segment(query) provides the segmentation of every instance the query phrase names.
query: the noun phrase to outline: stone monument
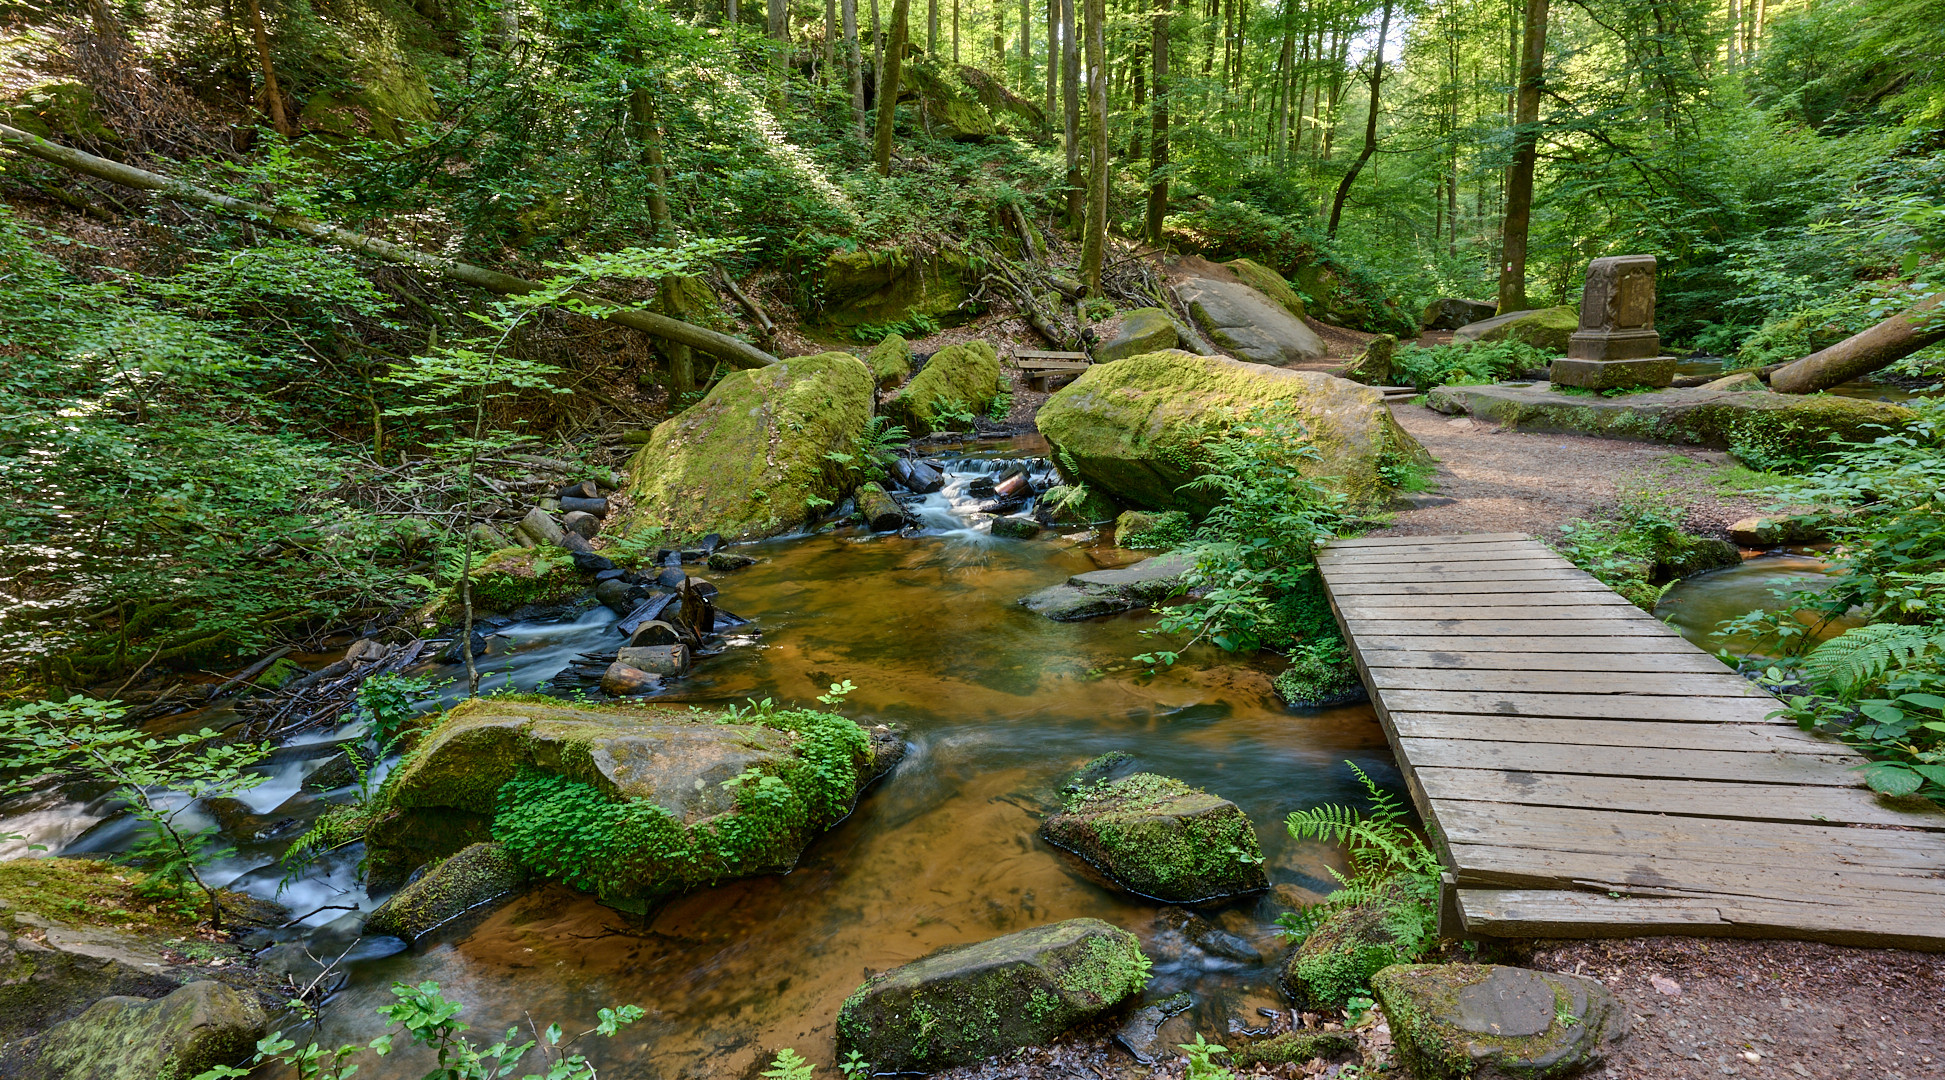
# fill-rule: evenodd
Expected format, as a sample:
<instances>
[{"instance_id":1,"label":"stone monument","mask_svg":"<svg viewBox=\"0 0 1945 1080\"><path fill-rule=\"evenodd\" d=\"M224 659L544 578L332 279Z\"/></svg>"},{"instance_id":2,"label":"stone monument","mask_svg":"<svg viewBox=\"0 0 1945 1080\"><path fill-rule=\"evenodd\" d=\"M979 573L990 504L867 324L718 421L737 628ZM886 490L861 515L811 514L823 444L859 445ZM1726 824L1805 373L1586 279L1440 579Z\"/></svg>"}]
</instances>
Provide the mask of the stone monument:
<instances>
[{"instance_id":1,"label":"stone monument","mask_svg":"<svg viewBox=\"0 0 1945 1080\"><path fill-rule=\"evenodd\" d=\"M1580 312L1579 328L1569 339L1566 359L1553 361L1549 375L1554 384L1597 390L1640 387L1666 387L1672 382L1675 358L1662 355L1654 320L1656 258L1650 254L1597 258L1589 264Z\"/></svg>"}]
</instances>

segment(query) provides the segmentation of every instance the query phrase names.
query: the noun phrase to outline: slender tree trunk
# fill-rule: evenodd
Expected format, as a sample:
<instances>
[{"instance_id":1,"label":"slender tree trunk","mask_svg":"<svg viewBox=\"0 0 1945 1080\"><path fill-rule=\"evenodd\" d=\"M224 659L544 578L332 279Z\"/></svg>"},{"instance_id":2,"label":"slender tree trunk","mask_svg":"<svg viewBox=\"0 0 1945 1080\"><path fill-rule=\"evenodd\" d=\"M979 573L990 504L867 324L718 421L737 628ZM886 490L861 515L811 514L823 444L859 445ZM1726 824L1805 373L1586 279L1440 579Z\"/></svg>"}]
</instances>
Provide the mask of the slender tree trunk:
<instances>
[{"instance_id":1,"label":"slender tree trunk","mask_svg":"<svg viewBox=\"0 0 1945 1080\"><path fill-rule=\"evenodd\" d=\"M873 95L872 102L874 107L882 94L884 67L884 33L880 17L879 0L869 0L872 36L873 56L872 74L873 78Z\"/></svg>"},{"instance_id":2,"label":"slender tree trunk","mask_svg":"<svg viewBox=\"0 0 1945 1080\"><path fill-rule=\"evenodd\" d=\"M822 84L827 87L835 85L836 55L838 32L837 0L825 0L825 31L824 35L821 80Z\"/></svg>"},{"instance_id":3,"label":"slender tree trunk","mask_svg":"<svg viewBox=\"0 0 1945 1080\"><path fill-rule=\"evenodd\" d=\"M633 89L630 99L631 120L638 141L642 147L641 159L649 174L651 189L648 201L651 246L668 247L676 243L667 191L668 185L663 132L660 126L654 86L644 85ZM672 405L694 388L694 354L692 349L680 343L668 342L662 346L668 359ZM681 308L667 304L671 284L680 287L679 281L671 279L662 284L657 303L666 315L681 319L686 313Z\"/></svg>"},{"instance_id":4,"label":"slender tree trunk","mask_svg":"<svg viewBox=\"0 0 1945 1080\"><path fill-rule=\"evenodd\" d=\"M893 125L909 31L909 0L894 0L891 15L890 41L887 47L878 87L878 107L874 146L874 163L881 176L889 176L894 132Z\"/></svg>"},{"instance_id":5,"label":"slender tree trunk","mask_svg":"<svg viewBox=\"0 0 1945 1080\"><path fill-rule=\"evenodd\" d=\"M1142 154L1144 132L1140 114L1147 104L1146 89L1147 68L1144 50L1138 50L1129 66L1133 69L1132 109L1134 116L1131 124L1132 132L1128 156L1131 160L1138 160Z\"/></svg>"},{"instance_id":6,"label":"slender tree trunk","mask_svg":"<svg viewBox=\"0 0 1945 1080\"><path fill-rule=\"evenodd\" d=\"M788 0L767 0L767 32L773 43L771 102L774 109L781 109L784 103L786 82L791 61L788 18Z\"/></svg>"},{"instance_id":7,"label":"slender tree trunk","mask_svg":"<svg viewBox=\"0 0 1945 1080\"><path fill-rule=\"evenodd\" d=\"M1205 47L1203 61L1201 68L1201 75L1206 78L1213 73L1216 46L1220 33L1220 0L1209 0L1207 13L1208 29L1204 43Z\"/></svg>"},{"instance_id":8,"label":"slender tree trunk","mask_svg":"<svg viewBox=\"0 0 1945 1080\"><path fill-rule=\"evenodd\" d=\"M842 31L845 43L846 65L855 129L860 139L866 137L866 120L863 84L863 66L857 20L857 0L841 0Z\"/></svg>"},{"instance_id":9,"label":"slender tree trunk","mask_svg":"<svg viewBox=\"0 0 1945 1080\"><path fill-rule=\"evenodd\" d=\"M994 0L993 13L992 43L994 55L993 71L996 78L1003 83L1006 75L1006 57L1007 39L1005 23L1005 8L1002 0Z\"/></svg>"},{"instance_id":10,"label":"slender tree trunk","mask_svg":"<svg viewBox=\"0 0 1945 1080\"><path fill-rule=\"evenodd\" d=\"M1085 42L1088 83L1090 164L1088 178L1088 193L1082 255L1082 271L1091 293L1099 295L1105 254L1108 182L1108 128L1104 33L1105 0L1085 0L1086 12Z\"/></svg>"},{"instance_id":11,"label":"slender tree trunk","mask_svg":"<svg viewBox=\"0 0 1945 1080\"><path fill-rule=\"evenodd\" d=\"M938 53L938 46L940 26L940 15L939 0L927 0L927 55L929 59L936 60Z\"/></svg>"},{"instance_id":12,"label":"slender tree trunk","mask_svg":"<svg viewBox=\"0 0 1945 1080\"><path fill-rule=\"evenodd\" d=\"M263 92L274 129L283 137L294 137L298 132L287 115L270 48L259 0L249 0L247 10L250 26L263 80Z\"/></svg>"},{"instance_id":13,"label":"slender tree trunk","mask_svg":"<svg viewBox=\"0 0 1945 1080\"><path fill-rule=\"evenodd\" d=\"M1020 88L1025 94L1030 94L1034 84L1031 30L1032 24L1030 0L1019 0L1019 6Z\"/></svg>"},{"instance_id":14,"label":"slender tree trunk","mask_svg":"<svg viewBox=\"0 0 1945 1080\"><path fill-rule=\"evenodd\" d=\"M1166 172L1169 162L1169 107L1168 103L1169 81L1170 17L1169 0L1153 0L1155 7L1152 19L1151 43L1153 90L1151 113L1150 179L1146 221L1148 237L1151 244L1160 247L1165 241L1164 228L1168 205L1168 181Z\"/></svg>"},{"instance_id":15,"label":"slender tree trunk","mask_svg":"<svg viewBox=\"0 0 1945 1080\"><path fill-rule=\"evenodd\" d=\"M1085 186L1080 166L1079 125L1080 108L1079 95L1079 46L1076 37L1075 0L1060 0L1064 148L1066 164L1066 203L1069 234L1077 237L1081 233L1085 214Z\"/></svg>"},{"instance_id":16,"label":"slender tree trunk","mask_svg":"<svg viewBox=\"0 0 1945 1080\"><path fill-rule=\"evenodd\" d=\"M1271 159L1280 166L1288 163L1287 155L1292 107L1290 92L1294 82L1295 40L1294 0L1284 0L1282 16L1283 22L1282 44L1277 67L1277 95L1275 111L1275 126L1271 149Z\"/></svg>"},{"instance_id":17,"label":"slender tree trunk","mask_svg":"<svg viewBox=\"0 0 1945 1080\"><path fill-rule=\"evenodd\" d=\"M725 0L725 23L730 26L736 26L740 21L740 12L738 0Z\"/></svg>"},{"instance_id":18,"label":"slender tree trunk","mask_svg":"<svg viewBox=\"0 0 1945 1080\"><path fill-rule=\"evenodd\" d=\"M961 39L961 19L960 0L952 0L951 15L951 45L953 62L957 66L961 61L960 43Z\"/></svg>"},{"instance_id":19,"label":"slender tree trunk","mask_svg":"<svg viewBox=\"0 0 1945 1080\"><path fill-rule=\"evenodd\" d=\"M1369 95L1370 99L1363 147L1358 157L1337 188L1326 233L1334 239L1338 229L1344 204L1356 178L1375 151L1377 139L1377 128L1380 111L1380 94L1385 65L1384 49L1393 7L1392 0L1385 0L1382 10L1380 32L1373 51Z\"/></svg>"},{"instance_id":20,"label":"slender tree trunk","mask_svg":"<svg viewBox=\"0 0 1945 1080\"><path fill-rule=\"evenodd\" d=\"M1045 85L1045 113L1050 129L1057 125L1058 96L1060 69L1059 57L1060 39L1059 0L1047 0L1046 6L1047 18L1047 65Z\"/></svg>"},{"instance_id":21,"label":"slender tree trunk","mask_svg":"<svg viewBox=\"0 0 1945 1080\"><path fill-rule=\"evenodd\" d=\"M1497 310L1502 314L1527 309L1526 270L1528 239L1538 141L1538 114L1543 82L1549 0L1526 0L1513 156L1507 175L1505 215L1503 221Z\"/></svg>"},{"instance_id":22,"label":"slender tree trunk","mask_svg":"<svg viewBox=\"0 0 1945 1080\"><path fill-rule=\"evenodd\" d=\"M1335 133L1340 121L1339 110L1343 94L1344 66L1346 62L1350 43L1350 35L1343 33L1341 28L1332 28L1332 55L1335 61L1331 68L1331 78L1327 108L1322 109L1324 130L1321 159L1327 161L1331 160Z\"/></svg>"}]
</instances>

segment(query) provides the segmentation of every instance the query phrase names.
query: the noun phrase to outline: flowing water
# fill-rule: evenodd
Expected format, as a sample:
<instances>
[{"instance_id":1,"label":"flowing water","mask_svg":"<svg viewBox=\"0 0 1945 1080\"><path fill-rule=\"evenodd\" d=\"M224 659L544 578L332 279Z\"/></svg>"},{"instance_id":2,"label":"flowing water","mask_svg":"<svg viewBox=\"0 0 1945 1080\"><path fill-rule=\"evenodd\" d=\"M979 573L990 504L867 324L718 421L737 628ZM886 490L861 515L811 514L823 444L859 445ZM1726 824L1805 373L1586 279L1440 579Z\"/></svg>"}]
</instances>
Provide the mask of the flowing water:
<instances>
[{"instance_id":1,"label":"flowing water","mask_svg":"<svg viewBox=\"0 0 1945 1080\"><path fill-rule=\"evenodd\" d=\"M652 1078L745 1076L785 1045L828 1065L838 1005L868 975L953 945L1077 916L1099 917L1137 932L1157 963L1151 998L1192 989L1203 1031L1224 1032L1231 1016L1256 1025L1255 1008L1281 1005L1273 980L1281 948L1271 921L1279 910L1328 892L1340 857L1331 845L1292 842L1280 823L1290 812L1328 802L1362 802L1348 759L1395 791L1400 783L1369 707L1298 713L1272 694L1268 668L1202 649L1158 675L1129 659L1151 647L1147 614L1056 624L1019 608L1018 598L1095 566L1080 540L996 540L972 509L967 484L1035 447L978 449L952 461L946 489L919 506L920 535L872 535L845 530L738 547L761 563L716 578L724 607L754 621L760 637L701 664L656 700L715 704L757 698L804 704L841 679L857 685L843 711L865 723L893 722L910 732L906 759L862 798L852 816L810 846L794 872L704 890L672 902L641 922L560 887L544 887L494 912L444 928L407 950L348 963L350 982L327 1006L321 1042L364 1040L378 1033L394 981L438 981L477 1033L558 1020L571 1031L589 1026L602 1006L638 1003L649 1015L618 1038L589 1046L607 1076ZM1111 749L1237 802L1259 827L1274 892L1203 914L1255 943L1266 959L1253 965L1206 955L1155 922L1160 905L1126 895L1035 835L1062 779L1078 765ZM486 686L540 687L578 653L617 644L613 615L598 607L571 621L501 626L512 650L486 660ZM279 898L299 912L337 903L369 908L348 854L284 890ZM297 786L307 762L288 754L249 802L265 816L313 817L322 804ZM246 846L214 875L257 894L277 896L276 852L290 836ZM108 851L128 843L128 825L112 818L71 842L67 852ZM360 1076L417 1076L426 1064L408 1053L367 1064ZM316 927L343 913L331 908L308 919Z\"/></svg>"},{"instance_id":2,"label":"flowing water","mask_svg":"<svg viewBox=\"0 0 1945 1080\"><path fill-rule=\"evenodd\" d=\"M1782 607L1777 594L1806 590L1819 591L1829 586L1829 564L1815 552L1799 551L1768 554L1745 560L1742 564L1697 575L1676 583L1658 604L1654 614L1709 651L1727 650L1739 658L1764 659L1771 646L1747 633L1727 631L1721 624L1755 611ZM1844 617L1820 623L1807 615L1799 618L1818 642L1860 624L1861 619Z\"/></svg>"}]
</instances>

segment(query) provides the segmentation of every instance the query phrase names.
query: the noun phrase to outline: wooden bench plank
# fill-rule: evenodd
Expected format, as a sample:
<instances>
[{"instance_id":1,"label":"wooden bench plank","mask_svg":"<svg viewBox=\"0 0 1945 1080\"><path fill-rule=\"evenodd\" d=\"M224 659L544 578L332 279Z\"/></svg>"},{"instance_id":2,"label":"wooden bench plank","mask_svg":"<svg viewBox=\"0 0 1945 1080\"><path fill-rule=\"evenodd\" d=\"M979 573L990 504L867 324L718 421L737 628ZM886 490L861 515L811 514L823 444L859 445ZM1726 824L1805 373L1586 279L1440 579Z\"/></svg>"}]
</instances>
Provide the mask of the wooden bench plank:
<instances>
[{"instance_id":1,"label":"wooden bench plank","mask_svg":"<svg viewBox=\"0 0 1945 1080\"><path fill-rule=\"evenodd\" d=\"M1517 655L1532 652L1573 653L1619 653L1651 655L1710 656L1677 634L1658 636L1577 636L1569 638L1556 633L1549 634L1474 636L1439 633L1424 634L1378 631L1357 634L1352 642L1359 651L1446 652L1462 655L1502 653Z\"/></svg>"},{"instance_id":2,"label":"wooden bench plank","mask_svg":"<svg viewBox=\"0 0 1945 1080\"><path fill-rule=\"evenodd\" d=\"M1363 617L1390 617L1386 610L1407 613L1398 617L1436 618L1424 613L1435 610L1468 609L1459 618L1474 617L1471 611L1478 609L1588 607L1618 609L1600 612L1600 616L1635 618L1640 609L1622 597L1611 593L1550 591L1518 593L1358 594L1332 593L1340 610L1364 613ZM1523 609L1517 617L1530 617ZM1484 619L1501 616L1479 615Z\"/></svg>"},{"instance_id":3,"label":"wooden bench plank","mask_svg":"<svg viewBox=\"0 0 1945 1080\"><path fill-rule=\"evenodd\" d=\"M1427 581L1333 582L1330 592L1340 598L1390 596L1492 596L1509 598L1530 595L1573 595L1577 600L1583 597L1618 597L1606 586L1585 576L1561 571L1550 579L1509 581L1493 575L1480 580L1450 580L1443 578Z\"/></svg>"},{"instance_id":4,"label":"wooden bench plank","mask_svg":"<svg viewBox=\"0 0 1945 1080\"><path fill-rule=\"evenodd\" d=\"M1921 931L1907 920L1823 904L1762 903L1725 897L1687 898L1611 897L1603 893L1562 890L1458 889L1455 894L1466 932L1484 936L1570 938L1633 936L1679 933L1704 936L1793 937L1851 945L1945 951L1945 939Z\"/></svg>"},{"instance_id":5,"label":"wooden bench plank","mask_svg":"<svg viewBox=\"0 0 1945 1080\"><path fill-rule=\"evenodd\" d=\"M1417 635L1430 637L1473 636L1497 636L1577 638L1642 637L1679 638L1678 632L1655 620L1606 617L1575 620L1495 619L1463 620L1463 629L1456 629L1460 621L1445 622L1416 619L1384 619L1353 616L1346 619L1356 637Z\"/></svg>"},{"instance_id":6,"label":"wooden bench plank","mask_svg":"<svg viewBox=\"0 0 1945 1080\"><path fill-rule=\"evenodd\" d=\"M1591 619L1639 621L1666 626L1632 604L1604 605L1575 603L1468 607L1436 605L1436 601L1428 601L1421 607L1399 606L1387 600L1376 602L1358 602L1360 598L1339 600L1339 606L1347 618L1366 620L1410 620L1439 624L1458 624L1475 620L1550 620L1579 621Z\"/></svg>"},{"instance_id":7,"label":"wooden bench plank","mask_svg":"<svg viewBox=\"0 0 1945 1080\"><path fill-rule=\"evenodd\" d=\"M1414 769L1415 780L1431 802L1464 801L1623 810L1730 819L1906 826L1945 832L1945 813L1928 812L1909 801L1887 800L1865 789L1807 785L1751 785L1720 781L1593 777L1568 774L1510 773L1419 764Z\"/></svg>"},{"instance_id":8,"label":"wooden bench plank","mask_svg":"<svg viewBox=\"0 0 1945 1080\"><path fill-rule=\"evenodd\" d=\"M1318 565L1347 570L1369 570L1390 566L1410 565L1417 569L1448 570L1458 571L1485 565L1522 564L1560 569L1574 566L1568 560L1544 551L1506 545L1469 545L1462 549L1446 551L1433 558L1430 553L1420 556L1382 551L1334 553L1327 549L1317 555Z\"/></svg>"},{"instance_id":9,"label":"wooden bench plank","mask_svg":"<svg viewBox=\"0 0 1945 1080\"><path fill-rule=\"evenodd\" d=\"M1471 567L1463 571L1431 571L1409 564L1388 568L1371 568L1356 570L1331 570L1327 575L1330 588L1334 590L1341 586L1377 583L1391 584L1443 583L1506 584L1534 581L1547 582L1588 582L1594 580L1577 569L1559 567L1550 563L1542 564L1514 561L1510 567Z\"/></svg>"},{"instance_id":10,"label":"wooden bench plank","mask_svg":"<svg viewBox=\"0 0 1945 1080\"><path fill-rule=\"evenodd\" d=\"M1479 533L1475 534L1449 534L1430 536L1365 537L1335 540L1330 543L1329 550L1333 551L1385 547L1412 547L1439 546L1474 543L1499 543L1531 541L1530 535L1522 533Z\"/></svg>"},{"instance_id":11,"label":"wooden bench plank","mask_svg":"<svg viewBox=\"0 0 1945 1080\"><path fill-rule=\"evenodd\" d=\"M1672 895L1687 893L1719 893L1755 899L1803 902L1851 902L1905 912L1914 917L1934 917L1945 908L1945 881L1927 871L1855 866L1819 860L1814 864L1731 864L1693 860L1656 852L1639 852L1629 859L1603 853L1453 843L1448 846L1457 864L1454 873L1461 885L1535 888L1596 887L1627 894Z\"/></svg>"}]
</instances>

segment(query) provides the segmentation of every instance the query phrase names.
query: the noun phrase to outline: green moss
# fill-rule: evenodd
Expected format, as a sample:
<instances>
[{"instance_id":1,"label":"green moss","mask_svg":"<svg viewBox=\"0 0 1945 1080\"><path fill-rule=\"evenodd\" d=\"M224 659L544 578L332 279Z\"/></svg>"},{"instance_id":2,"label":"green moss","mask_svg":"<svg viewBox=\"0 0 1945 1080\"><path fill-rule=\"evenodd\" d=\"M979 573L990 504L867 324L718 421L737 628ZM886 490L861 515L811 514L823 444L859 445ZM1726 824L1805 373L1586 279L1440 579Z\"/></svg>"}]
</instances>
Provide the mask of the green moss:
<instances>
[{"instance_id":1,"label":"green moss","mask_svg":"<svg viewBox=\"0 0 1945 1080\"><path fill-rule=\"evenodd\" d=\"M432 867L426 874L402 888L374 912L364 928L367 934L396 936L409 941L481 904L522 887L526 877L523 866L500 844L482 843L470 845Z\"/></svg>"},{"instance_id":2,"label":"green moss","mask_svg":"<svg viewBox=\"0 0 1945 1080\"><path fill-rule=\"evenodd\" d=\"M1250 1068L1259 1065L1303 1064L1318 1059L1354 1053L1357 1049L1356 1038L1341 1032L1315 1032L1293 1031L1231 1048L1231 1060L1237 1067Z\"/></svg>"},{"instance_id":3,"label":"green moss","mask_svg":"<svg viewBox=\"0 0 1945 1080\"><path fill-rule=\"evenodd\" d=\"M1002 386L1002 373L996 349L985 341L973 341L941 349L907 385L883 404L883 413L916 437L941 429L944 415L957 411L983 415L989 411Z\"/></svg>"},{"instance_id":4,"label":"green moss","mask_svg":"<svg viewBox=\"0 0 1945 1080\"><path fill-rule=\"evenodd\" d=\"M100 860L51 857L27 857L0 861L0 899L10 911L34 913L62 924L136 930L186 932L198 926L205 912L197 905L142 895L146 876L143 872Z\"/></svg>"},{"instance_id":5,"label":"green moss","mask_svg":"<svg viewBox=\"0 0 1945 1080\"><path fill-rule=\"evenodd\" d=\"M626 528L657 528L676 538L717 532L732 540L765 537L798 528L813 516L814 507L838 500L848 484L843 467L825 455L854 452L872 412L875 383L866 365L848 354L834 352L787 359L763 369L736 371L724 377L703 401L657 426L630 465L632 509Z\"/></svg>"},{"instance_id":6,"label":"green moss","mask_svg":"<svg viewBox=\"0 0 1945 1080\"><path fill-rule=\"evenodd\" d=\"M992 116L963 82L925 61L911 60L901 67L901 100L914 97L921 107L925 123L935 137L964 141L983 141L997 133Z\"/></svg>"},{"instance_id":7,"label":"green moss","mask_svg":"<svg viewBox=\"0 0 1945 1080\"><path fill-rule=\"evenodd\" d=\"M1248 258L1238 258L1226 264L1246 284L1265 294L1287 310L1296 318L1303 319L1306 315L1306 304L1284 277L1273 269Z\"/></svg>"},{"instance_id":8,"label":"green moss","mask_svg":"<svg viewBox=\"0 0 1945 1080\"><path fill-rule=\"evenodd\" d=\"M1266 887L1260 841L1248 818L1233 804L1172 778L1139 772L1128 777L1083 787L1068 796L1063 811L1044 826L1047 838L1082 855L1132 891L1165 900L1198 901L1221 895L1234 895Z\"/></svg>"},{"instance_id":9,"label":"green moss","mask_svg":"<svg viewBox=\"0 0 1945 1080\"><path fill-rule=\"evenodd\" d=\"M1579 313L1576 307L1563 305L1520 313L1516 317L1483 330L1461 333L1459 340L1498 341L1518 341L1558 354L1564 354L1570 337L1579 327Z\"/></svg>"},{"instance_id":10,"label":"green moss","mask_svg":"<svg viewBox=\"0 0 1945 1080\"><path fill-rule=\"evenodd\" d=\"M1193 525L1188 514L1182 511L1132 511L1123 512L1116 520L1115 543L1121 547L1140 550L1167 550L1180 546L1189 540Z\"/></svg>"},{"instance_id":11,"label":"green moss","mask_svg":"<svg viewBox=\"0 0 1945 1080\"><path fill-rule=\"evenodd\" d=\"M1575 1075L1598 1061L1602 1045L1614 1036L1608 1025L1614 1021L1612 999L1577 998L1560 977L1541 972L1529 973L1547 982L1554 998L1555 1017L1544 1032L1525 1036L1506 1036L1464 1029L1446 1019L1464 1014L1459 1002L1462 990L1494 977L1493 966L1474 964L1418 965L1400 964L1378 972L1371 986L1384 1012L1402 1061L1414 1076L1429 1080L1459 1080L1479 1074L1547 1080ZM1625 1031L1624 1019L1616 1027Z\"/></svg>"},{"instance_id":12,"label":"green moss","mask_svg":"<svg viewBox=\"0 0 1945 1080\"><path fill-rule=\"evenodd\" d=\"M920 317L953 326L967 317L961 309L969 297L966 281L976 279L970 260L962 252L942 251L915 257L902 248L834 252L827 257L819 292L818 319L827 325L846 329L873 325L910 324Z\"/></svg>"},{"instance_id":13,"label":"green moss","mask_svg":"<svg viewBox=\"0 0 1945 1080\"><path fill-rule=\"evenodd\" d=\"M871 349L865 358L865 362L878 386L884 388L895 386L905 380L910 374L912 350L904 336L895 333L888 335L876 346Z\"/></svg>"},{"instance_id":14,"label":"green moss","mask_svg":"<svg viewBox=\"0 0 1945 1080\"><path fill-rule=\"evenodd\" d=\"M119 142L119 137L106 123L99 111L93 89L82 83L54 82L30 87L6 99L0 99L0 115L14 125L43 138L50 138L60 135L101 142Z\"/></svg>"}]
</instances>

